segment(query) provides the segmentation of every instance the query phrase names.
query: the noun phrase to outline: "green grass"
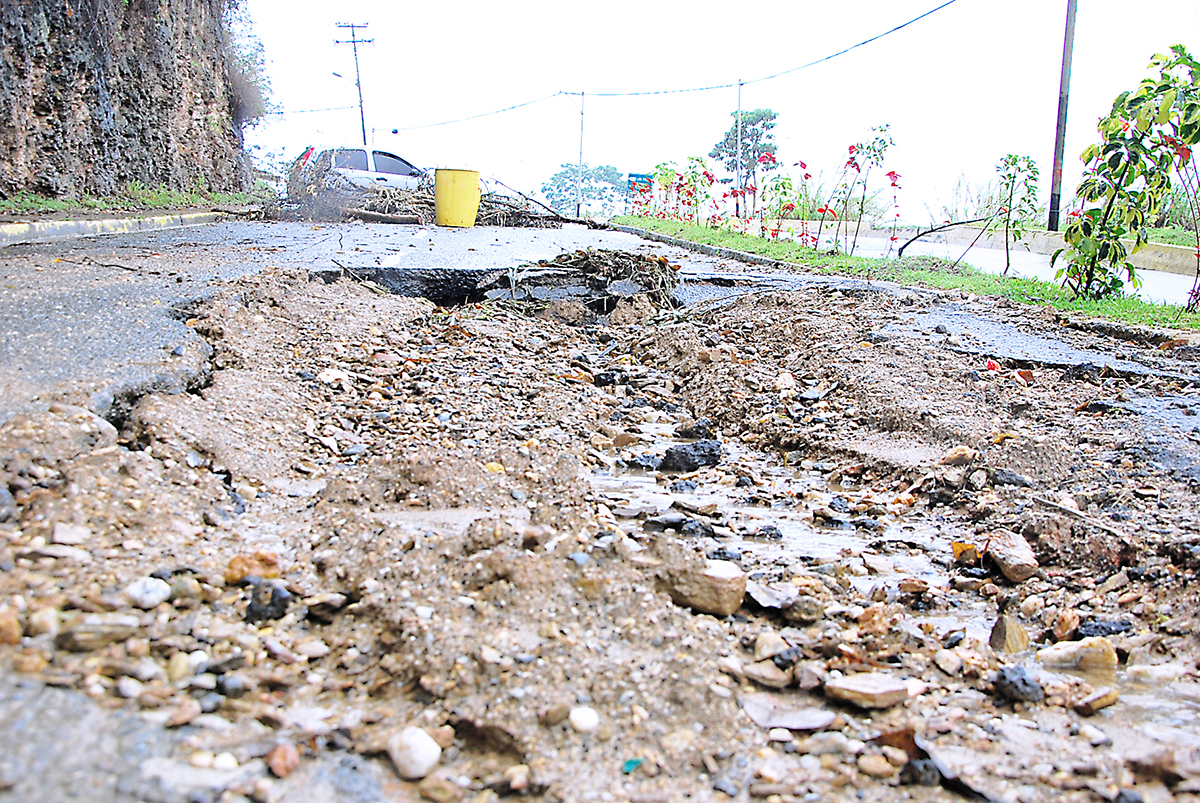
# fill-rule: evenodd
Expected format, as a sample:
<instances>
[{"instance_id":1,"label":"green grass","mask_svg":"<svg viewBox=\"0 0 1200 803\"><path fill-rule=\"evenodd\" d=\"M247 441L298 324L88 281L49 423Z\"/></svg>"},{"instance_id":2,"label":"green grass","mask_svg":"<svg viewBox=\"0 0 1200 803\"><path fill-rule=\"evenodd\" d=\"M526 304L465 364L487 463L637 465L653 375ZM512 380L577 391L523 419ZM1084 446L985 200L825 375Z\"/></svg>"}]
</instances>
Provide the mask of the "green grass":
<instances>
[{"instance_id":1,"label":"green grass","mask_svg":"<svg viewBox=\"0 0 1200 803\"><path fill-rule=\"evenodd\" d=\"M1197 241L1195 232L1177 227L1165 227L1148 229L1148 238L1150 242L1196 248Z\"/></svg>"},{"instance_id":2,"label":"green grass","mask_svg":"<svg viewBox=\"0 0 1200 803\"><path fill-rule=\"evenodd\" d=\"M968 265L954 265L949 261L923 256L894 259L877 259L820 253L791 241L775 241L674 221L620 215L609 222L650 230L689 241L722 247L794 263L806 272L866 278L945 290L957 290L984 296L1003 297L1018 303L1048 306L1058 310L1128 323L1171 328L1200 329L1200 313L1186 313L1178 306L1154 304L1128 297L1094 300L1074 299L1057 284L1024 278L1009 278L982 272Z\"/></svg>"},{"instance_id":3,"label":"green grass","mask_svg":"<svg viewBox=\"0 0 1200 803\"><path fill-rule=\"evenodd\" d=\"M129 183L120 194L102 197L84 196L77 198L57 198L22 192L0 202L0 214L13 215L32 215L81 210L104 210L118 212L189 208L195 207L210 208L215 205L236 206L263 203L275 197L274 191L264 182L259 182L251 193L232 193L183 192L160 186L149 186L135 181Z\"/></svg>"}]
</instances>

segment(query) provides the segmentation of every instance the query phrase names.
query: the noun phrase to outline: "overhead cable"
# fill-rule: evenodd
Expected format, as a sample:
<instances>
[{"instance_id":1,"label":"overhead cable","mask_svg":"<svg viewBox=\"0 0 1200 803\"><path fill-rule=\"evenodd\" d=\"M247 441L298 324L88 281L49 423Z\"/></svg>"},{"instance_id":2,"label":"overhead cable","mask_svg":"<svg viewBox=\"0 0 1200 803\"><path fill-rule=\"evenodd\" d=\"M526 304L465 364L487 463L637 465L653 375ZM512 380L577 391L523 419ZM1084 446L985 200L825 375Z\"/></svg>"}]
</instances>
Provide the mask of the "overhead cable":
<instances>
[{"instance_id":1,"label":"overhead cable","mask_svg":"<svg viewBox=\"0 0 1200 803\"><path fill-rule=\"evenodd\" d=\"M743 85L765 82L826 62L897 32L957 2L957 0L948 0L940 5L884 32L837 52L808 63L774 74L740 82ZM565 95L580 95L582 92L560 92L507 107L462 118L423 125L398 128L394 131L409 131L425 129L469 121L503 113ZM587 92L587 96L600 97L627 97L693 93L732 88L738 86L738 82L681 89L628 92Z\"/></svg>"}]
</instances>

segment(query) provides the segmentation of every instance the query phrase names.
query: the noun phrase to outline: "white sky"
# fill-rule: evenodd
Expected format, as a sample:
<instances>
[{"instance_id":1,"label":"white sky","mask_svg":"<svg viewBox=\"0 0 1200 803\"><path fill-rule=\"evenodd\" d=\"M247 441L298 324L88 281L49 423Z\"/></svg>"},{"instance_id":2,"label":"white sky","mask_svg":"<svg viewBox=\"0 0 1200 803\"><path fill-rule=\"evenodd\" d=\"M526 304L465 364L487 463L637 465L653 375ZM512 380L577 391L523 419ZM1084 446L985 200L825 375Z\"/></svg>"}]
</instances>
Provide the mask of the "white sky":
<instances>
[{"instance_id":1,"label":"white sky","mask_svg":"<svg viewBox=\"0 0 1200 803\"><path fill-rule=\"evenodd\" d=\"M521 109L456 125L390 132L487 112L560 92L596 93L676 89L752 80L813 61L887 30L939 5L942 0L871 0L744 5L706 0L614 0L598 5L529 0L394 3L369 1L243 0L264 47L274 100L286 114L247 132L254 155L281 154L290 160L310 144L355 144L361 140L352 52L336 22L369 23L360 52L367 126L376 147L396 153L420 166L470 168L530 194L579 153L579 97L557 97ZM742 88L742 107L776 110L780 160L788 166L800 159L832 181L845 161L847 144L867 138L871 126L889 122L895 141L885 166L902 174L900 201L903 218L922 223L950 197L959 174L980 185L994 178L994 166L1005 153L1031 154L1041 169L1043 202L1049 194L1066 0L961 0L883 39L813 68ZM1082 170L1077 155L1096 137L1095 125L1119 92L1136 87L1153 55L1177 43L1200 50L1200 0L1079 0L1063 190L1066 203ZM705 92L627 98L585 98L584 162L613 165L623 172L652 172L655 163L707 154L733 121L736 88ZM313 113L294 112L343 106L352 109Z\"/></svg>"}]
</instances>

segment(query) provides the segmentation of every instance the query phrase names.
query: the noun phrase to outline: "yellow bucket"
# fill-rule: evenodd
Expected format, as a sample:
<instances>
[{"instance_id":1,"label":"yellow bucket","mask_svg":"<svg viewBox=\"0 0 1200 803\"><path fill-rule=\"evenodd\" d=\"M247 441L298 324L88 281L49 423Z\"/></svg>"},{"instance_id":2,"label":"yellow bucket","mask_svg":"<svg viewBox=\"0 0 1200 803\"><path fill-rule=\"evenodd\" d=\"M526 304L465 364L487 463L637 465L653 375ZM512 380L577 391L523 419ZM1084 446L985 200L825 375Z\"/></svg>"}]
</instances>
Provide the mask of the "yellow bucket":
<instances>
[{"instance_id":1,"label":"yellow bucket","mask_svg":"<svg viewBox=\"0 0 1200 803\"><path fill-rule=\"evenodd\" d=\"M437 225L453 227L472 227L475 223L480 203L479 171L438 168L435 175L435 208Z\"/></svg>"}]
</instances>

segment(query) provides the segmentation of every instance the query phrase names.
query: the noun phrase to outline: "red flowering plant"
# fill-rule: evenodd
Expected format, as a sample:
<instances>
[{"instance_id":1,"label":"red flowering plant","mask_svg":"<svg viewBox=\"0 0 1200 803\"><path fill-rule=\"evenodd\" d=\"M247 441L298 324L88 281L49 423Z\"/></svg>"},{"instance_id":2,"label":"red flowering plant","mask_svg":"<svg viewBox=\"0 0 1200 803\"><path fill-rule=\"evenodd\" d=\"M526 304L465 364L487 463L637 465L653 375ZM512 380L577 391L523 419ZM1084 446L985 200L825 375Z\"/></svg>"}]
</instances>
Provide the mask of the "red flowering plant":
<instances>
[{"instance_id":1,"label":"red flowering plant","mask_svg":"<svg viewBox=\"0 0 1200 803\"><path fill-rule=\"evenodd\" d=\"M872 137L868 142L852 144L848 148L848 157L834 190L820 212L822 216L818 228L817 236L819 241L826 217L831 210L840 208L840 214L831 215L837 222L834 238L834 250L841 248L841 230L843 221L847 224L847 237L849 237L849 223L852 217L858 221L853 240L847 251L852 255L856 245L862 219L866 209L868 182L871 169L882 165L887 149L894 143L889 133L890 125L884 124L871 129ZM852 209L855 193L861 183L862 195L857 205L857 210Z\"/></svg>"},{"instance_id":2,"label":"red flowering plant","mask_svg":"<svg viewBox=\"0 0 1200 803\"><path fill-rule=\"evenodd\" d=\"M885 256L890 255L893 248L898 240L896 233L898 221L900 216L898 209L898 192L900 188L899 183L901 176L895 170L891 170L886 174L889 181L893 196L893 217L891 223L891 229L888 250Z\"/></svg>"}]
</instances>

